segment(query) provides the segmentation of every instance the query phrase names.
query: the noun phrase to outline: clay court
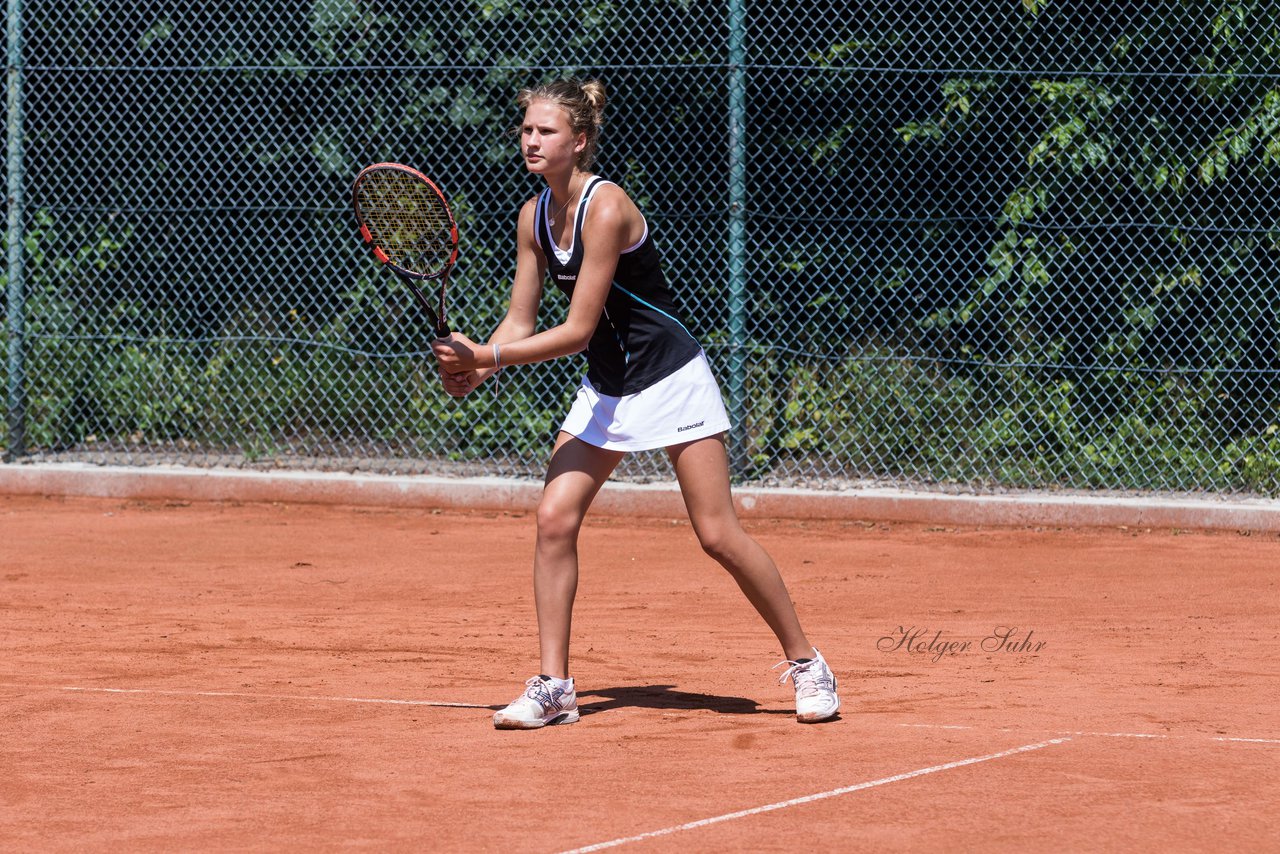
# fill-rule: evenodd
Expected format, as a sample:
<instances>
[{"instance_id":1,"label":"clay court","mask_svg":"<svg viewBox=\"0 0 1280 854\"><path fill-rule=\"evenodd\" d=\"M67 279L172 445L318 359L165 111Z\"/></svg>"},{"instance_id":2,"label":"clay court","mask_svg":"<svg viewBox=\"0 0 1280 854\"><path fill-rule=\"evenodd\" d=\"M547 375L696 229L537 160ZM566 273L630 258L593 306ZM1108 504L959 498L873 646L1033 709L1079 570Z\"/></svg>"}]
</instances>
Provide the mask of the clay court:
<instances>
[{"instance_id":1,"label":"clay court","mask_svg":"<svg viewBox=\"0 0 1280 854\"><path fill-rule=\"evenodd\" d=\"M0 744L0 839L8 850L338 849L496 851L640 850L1077 850L1269 848L1280 835L1280 728L1276 723L1280 535L1126 528L989 528L851 521L749 521L749 529L778 559L806 626L841 678L842 718L810 727L794 722L790 687L775 684L780 650L726 575L701 553L685 519L596 517L584 530L574 658L582 721L534 732L495 732L489 719L537 668L529 563L534 520L523 513L1 496L0 693L7 735Z\"/></svg>"}]
</instances>

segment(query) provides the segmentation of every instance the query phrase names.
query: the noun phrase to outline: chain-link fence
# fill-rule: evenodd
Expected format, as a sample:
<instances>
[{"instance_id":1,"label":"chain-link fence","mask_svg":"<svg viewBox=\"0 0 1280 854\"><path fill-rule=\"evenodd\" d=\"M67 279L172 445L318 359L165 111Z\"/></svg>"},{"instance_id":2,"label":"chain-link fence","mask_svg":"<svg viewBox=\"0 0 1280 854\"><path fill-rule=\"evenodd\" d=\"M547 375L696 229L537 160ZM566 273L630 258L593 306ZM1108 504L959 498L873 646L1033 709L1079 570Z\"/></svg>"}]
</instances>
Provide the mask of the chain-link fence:
<instances>
[{"instance_id":1,"label":"chain-link fence","mask_svg":"<svg viewBox=\"0 0 1280 854\"><path fill-rule=\"evenodd\" d=\"M934 3L578 2L283 0L231 4L192 0L8 0L8 238L4 377L7 458L528 474L539 470L583 366L576 358L520 368L459 404L441 394L429 354L429 325L406 292L359 247L347 201L351 177L367 162L399 159L434 175L457 208L463 253L454 276L454 325L483 338L501 317L513 267L515 211L538 187L516 156L517 88L561 74L601 77L612 96L596 171L623 184L645 211L684 309L715 365L738 426L731 438L738 477L768 483L874 482L1275 493L1280 486L1280 296L1280 10L1271 2L996 0ZM646 453L629 462L628 477L666 474L665 457ZM542 321L555 324L566 304L549 291Z\"/></svg>"}]
</instances>

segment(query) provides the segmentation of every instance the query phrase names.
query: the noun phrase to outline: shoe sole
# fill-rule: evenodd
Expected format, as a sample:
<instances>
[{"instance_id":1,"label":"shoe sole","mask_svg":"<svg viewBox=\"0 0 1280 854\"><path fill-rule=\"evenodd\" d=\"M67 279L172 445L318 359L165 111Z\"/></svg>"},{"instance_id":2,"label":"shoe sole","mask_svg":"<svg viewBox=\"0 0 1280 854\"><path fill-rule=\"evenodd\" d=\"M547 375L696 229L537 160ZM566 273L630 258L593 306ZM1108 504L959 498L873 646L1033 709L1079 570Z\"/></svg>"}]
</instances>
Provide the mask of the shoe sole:
<instances>
[{"instance_id":1,"label":"shoe sole","mask_svg":"<svg viewBox=\"0 0 1280 854\"><path fill-rule=\"evenodd\" d=\"M816 723L831 719L839 713L840 706L838 697L834 708L828 712L816 713L810 713L804 716L797 714L797 721L801 723Z\"/></svg>"},{"instance_id":2,"label":"shoe sole","mask_svg":"<svg viewBox=\"0 0 1280 854\"><path fill-rule=\"evenodd\" d=\"M494 719L494 729L520 730L533 729L556 725L577 723L580 718L579 711L575 709L560 714L546 721L540 720L530 721L503 717L500 712Z\"/></svg>"}]
</instances>

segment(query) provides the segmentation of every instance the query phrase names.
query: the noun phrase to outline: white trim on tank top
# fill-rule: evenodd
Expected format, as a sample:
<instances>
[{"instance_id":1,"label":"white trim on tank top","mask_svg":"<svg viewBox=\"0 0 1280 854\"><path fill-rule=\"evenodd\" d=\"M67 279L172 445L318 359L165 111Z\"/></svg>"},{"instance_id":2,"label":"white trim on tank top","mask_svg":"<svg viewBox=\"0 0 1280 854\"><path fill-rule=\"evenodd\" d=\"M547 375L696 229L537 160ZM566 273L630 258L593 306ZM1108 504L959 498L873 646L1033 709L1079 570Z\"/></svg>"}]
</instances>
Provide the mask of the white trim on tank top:
<instances>
[{"instance_id":1,"label":"white trim on tank top","mask_svg":"<svg viewBox=\"0 0 1280 854\"><path fill-rule=\"evenodd\" d=\"M568 249L563 249L555 241L550 229L549 217L543 217L543 221L546 225L547 235L553 251L560 263L567 264L572 258L574 250L574 244L573 239L576 235L578 227L579 219L585 217L591 199L599 187L608 184L616 186L615 182L601 179L591 186L589 193L575 211L575 217L570 232L571 242ZM644 228L641 238L631 246L621 251L623 255L636 251L645 241L649 234L647 222L642 213L642 221ZM552 197L548 189L545 199L540 199L540 205L544 211L549 207L549 202ZM542 242L535 225L535 242L542 249Z\"/></svg>"}]
</instances>

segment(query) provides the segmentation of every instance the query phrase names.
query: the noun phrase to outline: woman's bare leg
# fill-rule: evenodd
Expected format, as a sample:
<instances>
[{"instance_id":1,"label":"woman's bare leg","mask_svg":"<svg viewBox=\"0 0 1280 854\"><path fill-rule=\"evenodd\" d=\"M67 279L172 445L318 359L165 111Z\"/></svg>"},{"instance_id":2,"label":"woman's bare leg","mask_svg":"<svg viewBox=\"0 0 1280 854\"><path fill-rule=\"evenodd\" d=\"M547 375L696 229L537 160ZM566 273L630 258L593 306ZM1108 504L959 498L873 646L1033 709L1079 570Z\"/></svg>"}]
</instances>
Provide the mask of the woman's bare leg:
<instances>
[{"instance_id":1,"label":"woman's bare leg","mask_svg":"<svg viewBox=\"0 0 1280 854\"><path fill-rule=\"evenodd\" d=\"M581 524L592 501L624 454L595 447L565 433L560 433L554 447L544 484L544 491L537 510L537 535L534 563L534 584L542 674L568 679L569 651L572 610L577 587L578 571L577 541Z\"/></svg>"},{"instance_id":2,"label":"woman's bare leg","mask_svg":"<svg viewBox=\"0 0 1280 854\"><path fill-rule=\"evenodd\" d=\"M720 563L733 577L748 599L778 638L788 659L811 658L815 652L802 630L792 601L777 567L767 552L743 530L732 502L727 455L722 434L666 449L673 463L692 525L704 551Z\"/></svg>"}]
</instances>

